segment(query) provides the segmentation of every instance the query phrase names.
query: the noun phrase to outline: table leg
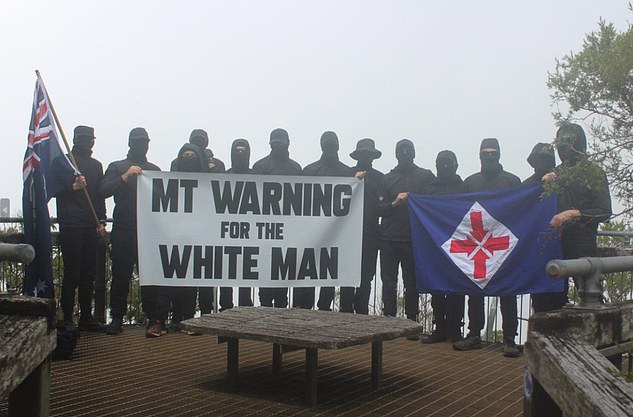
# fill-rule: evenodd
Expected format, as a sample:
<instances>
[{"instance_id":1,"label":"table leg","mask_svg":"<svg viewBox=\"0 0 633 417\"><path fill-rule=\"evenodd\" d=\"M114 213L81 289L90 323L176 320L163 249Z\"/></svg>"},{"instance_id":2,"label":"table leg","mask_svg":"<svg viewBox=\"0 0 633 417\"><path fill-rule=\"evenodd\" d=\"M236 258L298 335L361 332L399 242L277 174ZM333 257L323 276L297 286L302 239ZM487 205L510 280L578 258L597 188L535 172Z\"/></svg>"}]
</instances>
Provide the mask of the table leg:
<instances>
[{"instance_id":1,"label":"table leg","mask_svg":"<svg viewBox=\"0 0 633 417\"><path fill-rule=\"evenodd\" d=\"M380 388L382 381L382 359L383 345L382 340L372 342L372 369L371 371L372 389L376 390Z\"/></svg>"},{"instance_id":2,"label":"table leg","mask_svg":"<svg viewBox=\"0 0 633 417\"><path fill-rule=\"evenodd\" d=\"M306 402L308 406L316 406L317 402L317 378L318 356L318 348L307 348L306 351Z\"/></svg>"},{"instance_id":3,"label":"table leg","mask_svg":"<svg viewBox=\"0 0 633 417\"><path fill-rule=\"evenodd\" d=\"M227 350L227 387L230 392L233 392L237 390L238 380L239 358L239 338L225 338L228 343Z\"/></svg>"},{"instance_id":4,"label":"table leg","mask_svg":"<svg viewBox=\"0 0 633 417\"><path fill-rule=\"evenodd\" d=\"M274 376L278 376L279 375L281 371L282 359L282 345L280 344L273 344L273 362L272 367L273 367L272 371Z\"/></svg>"}]
</instances>

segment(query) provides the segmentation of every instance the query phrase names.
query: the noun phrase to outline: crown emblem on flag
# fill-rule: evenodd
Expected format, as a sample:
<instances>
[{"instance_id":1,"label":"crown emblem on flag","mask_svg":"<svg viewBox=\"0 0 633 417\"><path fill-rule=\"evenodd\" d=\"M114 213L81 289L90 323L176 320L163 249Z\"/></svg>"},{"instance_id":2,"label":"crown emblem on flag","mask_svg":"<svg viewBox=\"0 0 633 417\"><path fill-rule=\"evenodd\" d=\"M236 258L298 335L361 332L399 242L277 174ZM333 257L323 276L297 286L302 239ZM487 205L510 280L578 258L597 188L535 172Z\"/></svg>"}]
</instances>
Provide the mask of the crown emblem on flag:
<instances>
[{"instance_id":1,"label":"crown emblem on flag","mask_svg":"<svg viewBox=\"0 0 633 417\"><path fill-rule=\"evenodd\" d=\"M475 202L462 219L460 223L447 241L442 244L442 248L461 271L475 284L482 289L487 285L518 243L518 239L511 230L488 213L479 203Z\"/></svg>"}]
</instances>

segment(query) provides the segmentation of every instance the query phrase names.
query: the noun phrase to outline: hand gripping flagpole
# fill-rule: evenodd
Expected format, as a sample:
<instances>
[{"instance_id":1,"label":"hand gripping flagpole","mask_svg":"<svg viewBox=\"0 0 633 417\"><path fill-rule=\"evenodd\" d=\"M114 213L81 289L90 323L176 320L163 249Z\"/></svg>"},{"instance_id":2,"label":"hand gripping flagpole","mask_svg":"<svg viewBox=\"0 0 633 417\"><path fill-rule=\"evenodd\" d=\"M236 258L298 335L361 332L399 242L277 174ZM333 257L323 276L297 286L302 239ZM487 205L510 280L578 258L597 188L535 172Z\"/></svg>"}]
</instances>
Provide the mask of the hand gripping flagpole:
<instances>
[{"instance_id":1,"label":"hand gripping flagpole","mask_svg":"<svg viewBox=\"0 0 633 417\"><path fill-rule=\"evenodd\" d=\"M37 77L41 82L44 90L48 99L48 102L56 124L58 128L72 164L76 172L80 175L82 174L79 170L78 165L70 148L64 132L54 107L51 99L48 93L45 85L41 77L39 70L36 69L35 72ZM82 188L82 189L91 211L95 221L97 228L101 227L101 223L97 215L94 207L91 200L86 187Z\"/></svg>"}]
</instances>

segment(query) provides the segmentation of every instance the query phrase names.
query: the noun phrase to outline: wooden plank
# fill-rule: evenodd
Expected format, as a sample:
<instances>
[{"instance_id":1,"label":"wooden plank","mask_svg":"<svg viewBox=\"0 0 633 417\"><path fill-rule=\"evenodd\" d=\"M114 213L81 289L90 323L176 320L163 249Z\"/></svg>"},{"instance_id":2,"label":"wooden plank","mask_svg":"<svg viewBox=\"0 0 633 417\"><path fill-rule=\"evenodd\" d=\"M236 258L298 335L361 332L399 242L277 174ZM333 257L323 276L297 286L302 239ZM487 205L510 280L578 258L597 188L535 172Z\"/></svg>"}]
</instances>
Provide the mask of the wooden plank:
<instances>
[{"instance_id":1,"label":"wooden plank","mask_svg":"<svg viewBox=\"0 0 633 417\"><path fill-rule=\"evenodd\" d=\"M56 345L56 331L49 331L46 318L36 318L11 315L0 315L0 399L6 398L10 392L20 385L53 351Z\"/></svg>"},{"instance_id":2,"label":"wooden plank","mask_svg":"<svg viewBox=\"0 0 633 417\"><path fill-rule=\"evenodd\" d=\"M558 335L545 335L531 331L525 347L525 354L528 368L533 376L541 385L562 411L564 415L580 417L612 417L633 416L633 385L626 382L615 367L589 343Z\"/></svg>"},{"instance_id":3,"label":"wooden plank","mask_svg":"<svg viewBox=\"0 0 633 417\"><path fill-rule=\"evenodd\" d=\"M50 370L50 357L42 362L16 389L12 391L9 397L9 402L8 413L9 417L48 417L50 414L49 408L50 402L50 387L51 383Z\"/></svg>"}]
</instances>

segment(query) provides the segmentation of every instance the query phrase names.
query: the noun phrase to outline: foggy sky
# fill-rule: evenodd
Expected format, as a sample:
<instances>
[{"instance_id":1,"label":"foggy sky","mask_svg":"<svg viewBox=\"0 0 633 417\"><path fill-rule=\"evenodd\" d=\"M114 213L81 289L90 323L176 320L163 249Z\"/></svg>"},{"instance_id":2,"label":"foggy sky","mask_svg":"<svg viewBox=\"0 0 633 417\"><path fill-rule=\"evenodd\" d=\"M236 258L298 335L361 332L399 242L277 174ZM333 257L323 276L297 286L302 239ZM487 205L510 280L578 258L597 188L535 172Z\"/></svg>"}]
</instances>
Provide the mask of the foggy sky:
<instances>
[{"instance_id":1,"label":"foggy sky","mask_svg":"<svg viewBox=\"0 0 633 417\"><path fill-rule=\"evenodd\" d=\"M547 72L555 70L555 59L581 49L584 36L597 28L601 17L624 30L631 19L626 0L533 1L529 2L491 1L206 1L36 1L4 0L0 6L0 45L3 57L0 69L0 111L4 145L0 157L3 185L0 197L11 198L11 215L21 211L22 161L26 145L35 79L34 69L39 69L69 140L77 123L94 126L97 139L93 155L107 167L108 163L126 157L128 131L137 126L146 127L152 140L147 158L166 170L193 128L203 128L209 133L211 150L230 167L230 143L237 138L249 139L252 149L251 163L268 154L269 131L279 126L289 131L291 157L304 166L320 157L319 140L322 131L333 130L339 135L341 161L353 164L349 156L359 138L372 137L384 156L373 165L386 173L396 164L394 149L397 140L408 137L416 144L416 164L434 170L435 155L443 148L456 152L460 165L458 172L465 177L479 170L478 151L481 138L498 137L501 144L501 161L506 169L526 179L532 172L525 159L536 142L551 141L555 131L552 103L546 86Z\"/></svg>"}]
</instances>

